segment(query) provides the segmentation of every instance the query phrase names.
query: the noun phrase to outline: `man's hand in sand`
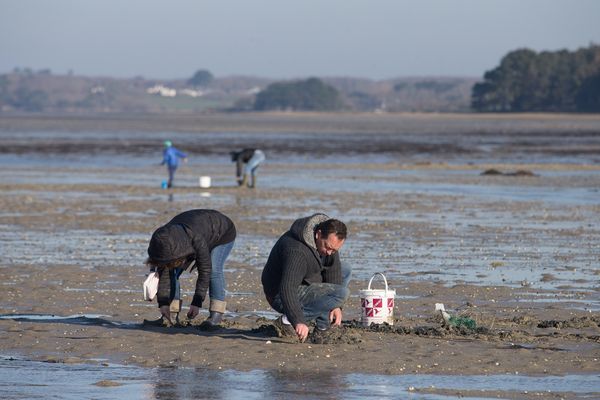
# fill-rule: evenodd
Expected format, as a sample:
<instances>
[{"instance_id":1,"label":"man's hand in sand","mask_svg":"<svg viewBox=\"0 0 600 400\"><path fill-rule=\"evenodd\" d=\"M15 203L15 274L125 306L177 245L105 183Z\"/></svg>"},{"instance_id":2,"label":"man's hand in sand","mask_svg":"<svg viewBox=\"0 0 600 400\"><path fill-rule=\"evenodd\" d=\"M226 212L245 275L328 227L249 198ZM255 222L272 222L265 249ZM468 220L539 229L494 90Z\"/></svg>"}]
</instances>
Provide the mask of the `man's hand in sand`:
<instances>
[{"instance_id":1,"label":"man's hand in sand","mask_svg":"<svg viewBox=\"0 0 600 400\"><path fill-rule=\"evenodd\" d=\"M342 312L341 308L336 308L332 310L331 310L329 314L329 320L331 324L338 326L340 326L342 321Z\"/></svg>"},{"instance_id":2,"label":"man's hand in sand","mask_svg":"<svg viewBox=\"0 0 600 400\"><path fill-rule=\"evenodd\" d=\"M295 328L296 334L297 334L300 341L303 342L307 339L309 331L309 329L307 325L299 323L300 324L297 324Z\"/></svg>"}]
</instances>

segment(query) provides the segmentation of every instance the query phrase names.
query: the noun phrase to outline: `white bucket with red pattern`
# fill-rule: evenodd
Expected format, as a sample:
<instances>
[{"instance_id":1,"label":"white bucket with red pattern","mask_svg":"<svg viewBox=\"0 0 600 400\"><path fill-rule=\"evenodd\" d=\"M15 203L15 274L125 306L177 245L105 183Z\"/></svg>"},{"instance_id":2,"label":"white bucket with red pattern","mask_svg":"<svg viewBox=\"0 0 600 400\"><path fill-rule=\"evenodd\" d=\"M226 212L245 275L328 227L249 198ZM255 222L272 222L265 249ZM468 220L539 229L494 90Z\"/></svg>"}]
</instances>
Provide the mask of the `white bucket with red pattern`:
<instances>
[{"instance_id":1,"label":"white bucket with red pattern","mask_svg":"<svg viewBox=\"0 0 600 400\"><path fill-rule=\"evenodd\" d=\"M372 323L377 324L387 323L392 326L394 322L393 314L394 312L394 306L395 290L389 288L385 276L381 273L375 273L370 280L367 289L360 290L361 306L362 309L361 320L363 326L370 326ZM385 289L371 289L371 285L374 278L379 275L383 280L385 285Z\"/></svg>"}]
</instances>

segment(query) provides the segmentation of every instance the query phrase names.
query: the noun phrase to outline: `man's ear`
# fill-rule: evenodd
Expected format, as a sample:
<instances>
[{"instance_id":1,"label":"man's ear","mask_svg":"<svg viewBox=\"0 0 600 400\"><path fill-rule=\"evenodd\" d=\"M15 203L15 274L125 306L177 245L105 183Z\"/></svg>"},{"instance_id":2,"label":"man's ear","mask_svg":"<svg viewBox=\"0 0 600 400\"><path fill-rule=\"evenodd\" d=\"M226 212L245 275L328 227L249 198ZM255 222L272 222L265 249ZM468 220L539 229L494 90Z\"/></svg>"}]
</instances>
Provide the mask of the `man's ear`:
<instances>
[{"instance_id":1,"label":"man's ear","mask_svg":"<svg viewBox=\"0 0 600 400\"><path fill-rule=\"evenodd\" d=\"M315 233L315 240L319 240L321 237L321 231L319 230L318 229Z\"/></svg>"}]
</instances>

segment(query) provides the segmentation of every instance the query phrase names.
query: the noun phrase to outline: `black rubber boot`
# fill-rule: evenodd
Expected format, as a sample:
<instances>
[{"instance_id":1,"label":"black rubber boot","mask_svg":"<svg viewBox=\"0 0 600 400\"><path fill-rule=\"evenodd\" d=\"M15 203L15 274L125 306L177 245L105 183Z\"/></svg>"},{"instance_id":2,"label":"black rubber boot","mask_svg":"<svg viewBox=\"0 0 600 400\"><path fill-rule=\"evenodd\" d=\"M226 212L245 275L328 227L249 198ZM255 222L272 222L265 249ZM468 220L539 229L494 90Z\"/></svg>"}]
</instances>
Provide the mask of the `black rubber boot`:
<instances>
[{"instance_id":1,"label":"black rubber boot","mask_svg":"<svg viewBox=\"0 0 600 400\"><path fill-rule=\"evenodd\" d=\"M143 321L143 325L145 326L164 327L172 327L173 325L165 318L161 316L161 317L156 320L148 320L144 319Z\"/></svg>"},{"instance_id":2,"label":"black rubber boot","mask_svg":"<svg viewBox=\"0 0 600 400\"><path fill-rule=\"evenodd\" d=\"M222 321L223 315L223 313L214 311L210 311L210 315L207 319L206 321L215 326L219 325Z\"/></svg>"},{"instance_id":3,"label":"black rubber boot","mask_svg":"<svg viewBox=\"0 0 600 400\"><path fill-rule=\"evenodd\" d=\"M206 320L201 323L200 328L200 329L205 330L215 330L219 328L222 321L223 315L223 313L214 311L210 311L210 315Z\"/></svg>"}]
</instances>

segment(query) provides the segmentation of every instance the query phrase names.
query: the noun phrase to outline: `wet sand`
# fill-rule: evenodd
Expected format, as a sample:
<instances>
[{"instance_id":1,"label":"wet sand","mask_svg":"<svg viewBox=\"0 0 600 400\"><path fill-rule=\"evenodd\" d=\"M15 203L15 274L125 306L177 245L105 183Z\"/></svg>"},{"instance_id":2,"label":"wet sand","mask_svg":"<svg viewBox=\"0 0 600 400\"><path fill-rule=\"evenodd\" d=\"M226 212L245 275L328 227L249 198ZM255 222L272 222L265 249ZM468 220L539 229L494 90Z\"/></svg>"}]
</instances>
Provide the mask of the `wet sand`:
<instances>
[{"instance_id":1,"label":"wet sand","mask_svg":"<svg viewBox=\"0 0 600 400\"><path fill-rule=\"evenodd\" d=\"M221 165L203 165L203 173L210 174L217 186L204 191L193 185L198 172L188 169L177 175L182 185L170 191L139 184L40 183L35 177L94 173L108 178L130 174L164 174L161 168L54 168L16 166L6 175L29 176L19 182L4 177L0 184L0 223L3 252L0 333L1 353L52 362L81 363L110 362L143 366L195 367L213 369L352 372L386 374L516 374L531 375L598 374L600 347L599 285L600 266L600 203L589 196L600 188L600 165L594 162L537 164L499 162L491 157L487 163L402 162L322 164L312 160L299 177L298 166L274 160L262 168L258 189L234 188L230 170L224 171ZM344 317L345 323L335 344L294 343L274 336L271 321L276 317L262 295L260 272L271 246L296 218L319 210L347 221L350 232L347 250L341 252L357 267ZM169 328L143 327L141 321L158 317L156 306L141 299L145 252L151 232L178 212L193 208L216 208L233 218L240 234L227 269L228 313L223 328L210 333L197 328L206 313L188 326ZM397 294L394 327L361 328L359 290L364 289L372 272L383 271ZM557 191L551 200L531 196L511 198L461 193L461 187L505 187L508 193L522 193L533 189ZM477 330L445 328L433 311L435 303L443 303L452 311L475 319ZM538 176L483 176L479 174L490 167L504 171L531 170ZM195 275L183 274L184 304L188 306ZM410 185L408 190L359 190L374 185L387 185ZM279 189L273 182L295 178L308 184ZM89 315L89 319L31 319L29 315L51 316ZM457 191L423 192L409 188L443 187L457 187ZM331 180L328 189L310 182L310 176ZM584 193L582 202L559 193ZM521 270L522 276L501 275L505 271ZM348 169L368 172L348 175Z\"/></svg>"}]
</instances>

